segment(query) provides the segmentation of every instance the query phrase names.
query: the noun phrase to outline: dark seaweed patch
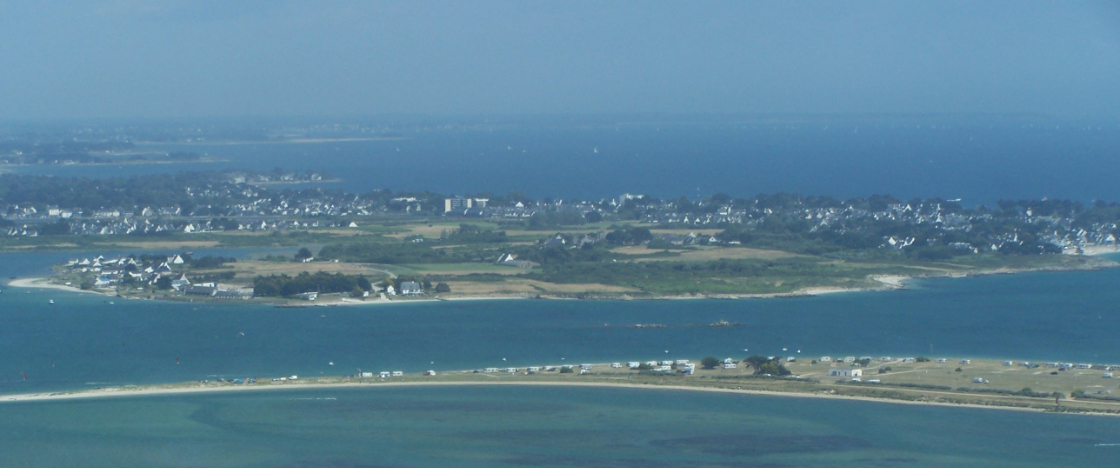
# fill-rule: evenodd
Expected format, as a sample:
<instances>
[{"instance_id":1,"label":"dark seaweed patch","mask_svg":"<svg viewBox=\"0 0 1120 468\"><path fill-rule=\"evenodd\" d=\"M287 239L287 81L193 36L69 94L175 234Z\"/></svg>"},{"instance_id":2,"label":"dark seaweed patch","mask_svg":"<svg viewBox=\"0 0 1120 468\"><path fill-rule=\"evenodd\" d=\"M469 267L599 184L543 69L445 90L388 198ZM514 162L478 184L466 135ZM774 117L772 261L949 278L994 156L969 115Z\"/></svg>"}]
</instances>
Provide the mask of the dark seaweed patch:
<instances>
[{"instance_id":1,"label":"dark seaweed patch","mask_svg":"<svg viewBox=\"0 0 1120 468\"><path fill-rule=\"evenodd\" d=\"M285 468L403 468L398 465L372 464L367 462L354 460L343 460L333 459L331 460L306 460L293 462L280 467Z\"/></svg>"},{"instance_id":2,"label":"dark seaweed patch","mask_svg":"<svg viewBox=\"0 0 1120 468\"><path fill-rule=\"evenodd\" d=\"M762 456L776 454L834 452L868 448L872 444L861 439L842 435L831 436L769 434L741 434L656 440L650 442L653 446L677 450L689 450L705 453L735 456Z\"/></svg>"},{"instance_id":3,"label":"dark seaweed patch","mask_svg":"<svg viewBox=\"0 0 1120 468\"><path fill-rule=\"evenodd\" d=\"M506 463L523 466L564 466L594 468L697 468L707 466L746 468L788 468L792 465L770 463L756 464L747 464L737 463L730 465L720 463L714 464L708 464L694 460L672 460L650 459L584 457L556 454L523 454L504 460Z\"/></svg>"}]
</instances>

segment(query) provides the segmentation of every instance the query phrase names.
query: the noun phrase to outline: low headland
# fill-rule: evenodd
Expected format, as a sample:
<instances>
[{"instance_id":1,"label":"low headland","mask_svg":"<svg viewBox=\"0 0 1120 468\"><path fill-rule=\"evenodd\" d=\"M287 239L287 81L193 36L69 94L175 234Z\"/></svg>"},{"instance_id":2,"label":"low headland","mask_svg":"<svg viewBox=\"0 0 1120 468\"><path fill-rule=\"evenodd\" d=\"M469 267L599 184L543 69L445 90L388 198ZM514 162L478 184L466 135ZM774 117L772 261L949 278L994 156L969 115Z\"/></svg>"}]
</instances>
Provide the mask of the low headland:
<instances>
[{"instance_id":1,"label":"low headland","mask_svg":"<svg viewBox=\"0 0 1120 468\"><path fill-rule=\"evenodd\" d=\"M684 360L490 368L418 374L383 372L346 376L318 376L248 377L157 385L106 387L87 390L3 395L0 402L52 401L70 399L224 392L353 388L378 388L391 386L458 385L530 385L589 386L721 392L900 403L1087 414L1120 415L1120 396L1111 396L1112 370L1120 366L1047 362L1031 362L949 358L835 357L824 363L825 357L789 359L753 357L741 361L704 359L701 363Z\"/></svg>"}]
</instances>

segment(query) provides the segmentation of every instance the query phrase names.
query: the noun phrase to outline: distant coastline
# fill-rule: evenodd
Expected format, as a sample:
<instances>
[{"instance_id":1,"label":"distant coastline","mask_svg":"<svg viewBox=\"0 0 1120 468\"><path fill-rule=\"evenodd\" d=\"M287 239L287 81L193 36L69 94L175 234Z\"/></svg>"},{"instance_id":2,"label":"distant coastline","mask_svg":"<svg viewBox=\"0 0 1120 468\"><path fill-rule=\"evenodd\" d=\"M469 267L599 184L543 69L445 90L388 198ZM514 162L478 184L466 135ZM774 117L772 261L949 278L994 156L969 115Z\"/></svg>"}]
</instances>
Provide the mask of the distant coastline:
<instances>
[{"instance_id":1,"label":"distant coastline","mask_svg":"<svg viewBox=\"0 0 1120 468\"><path fill-rule=\"evenodd\" d=\"M439 295L405 299L367 299L361 300L340 297L329 301L310 301L276 298L272 298L251 302L236 300L212 300L204 298L166 298L162 297L148 298L133 296L119 296L114 290L98 289L83 290L75 286L52 283L52 277L19 278L10 281L7 286L15 288L40 288L68 292L89 293L129 300L164 301L169 302L218 302L232 304L257 305L284 307L352 307L433 302L525 299L548 300L722 300L807 297L831 294L898 290L907 288L907 283L919 279L960 278L995 275L1041 272L1089 271L1120 266L1117 262L1101 259L1092 263L1075 266L1062 266L1027 268L997 268L977 271L942 273L909 276L897 275L875 275L868 278L875 286L846 288L840 287L812 286L789 292L750 294L645 295L635 295L624 293L597 293L593 291L576 294L495 294L463 295ZM1104 255L1118 252L1108 249L1091 255Z\"/></svg>"},{"instance_id":2,"label":"distant coastline","mask_svg":"<svg viewBox=\"0 0 1120 468\"><path fill-rule=\"evenodd\" d=\"M166 145L196 145L201 146L205 145L222 146L248 145L267 144L284 144L288 143L299 144L335 143L350 142L377 141L386 141L405 140L405 137L366 137L362 138L300 138L273 140L225 140L203 141L177 141L173 142L151 141L138 141L134 143L137 145L149 146Z\"/></svg>"},{"instance_id":3,"label":"distant coastline","mask_svg":"<svg viewBox=\"0 0 1120 468\"><path fill-rule=\"evenodd\" d=\"M177 164L212 163L227 162L229 160L218 158L204 157L199 159L187 160L153 159L130 160L132 159L109 160L98 162L78 162L67 164L0 164L0 173L5 172L4 168L39 167L61 167L104 166L145 165ZM10 170L6 172L14 172Z\"/></svg>"}]
</instances>

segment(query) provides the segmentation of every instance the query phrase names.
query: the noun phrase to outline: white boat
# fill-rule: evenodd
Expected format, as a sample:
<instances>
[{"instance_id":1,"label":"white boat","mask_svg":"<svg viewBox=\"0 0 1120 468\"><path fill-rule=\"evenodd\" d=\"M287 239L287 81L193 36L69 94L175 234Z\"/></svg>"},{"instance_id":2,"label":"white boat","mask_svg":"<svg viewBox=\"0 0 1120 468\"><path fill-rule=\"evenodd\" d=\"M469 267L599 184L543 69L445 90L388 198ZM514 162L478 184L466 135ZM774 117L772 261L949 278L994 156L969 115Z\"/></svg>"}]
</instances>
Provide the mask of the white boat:
<instances>
[{"instance_id":1,"label":"white boat","mask_svg":"<svg viewBox=\"0 0 1120 468\"><path fill-rule=\"evenodd\" d=\"M54 304L54 302L52 298L50 301L49 299L49 304Z\"/></svg>"}]
</instances>

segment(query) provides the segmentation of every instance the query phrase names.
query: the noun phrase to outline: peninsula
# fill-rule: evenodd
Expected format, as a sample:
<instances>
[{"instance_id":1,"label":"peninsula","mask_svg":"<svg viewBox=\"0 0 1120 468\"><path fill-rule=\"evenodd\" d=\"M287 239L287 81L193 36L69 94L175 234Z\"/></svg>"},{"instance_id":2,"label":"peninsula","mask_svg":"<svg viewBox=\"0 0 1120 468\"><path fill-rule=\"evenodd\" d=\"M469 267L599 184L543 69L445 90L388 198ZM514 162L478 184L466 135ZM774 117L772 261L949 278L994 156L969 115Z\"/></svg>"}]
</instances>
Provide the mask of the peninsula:
<instances>
[{"instance_id":1,"label":"peninsula","mask_svg":"<svg viewBox=\"0 0 1120 468\"><path fill-rule=\"evenodd\" d=\"M1027 362L952 358L836 357L774 357L752 356L740 361L707 357L698 362L683 360L625 362L596 364L501 367L444 372L429 371L420 374L386 371L344 376L307 378L298 376L224 378L162 385L107 387L81 391L7 395L0 397L0 403L8 402L211 392L330 388L370 388L405 385L542 385L597 386L727 392L784 396L863 400L913 404L949 405L1053 412L1120 415L1120 397L1109 394L1106 388L1118 366L1083 363Z\"/></svg>"},{"instance_id":2,"label":"peninsula","mask_svg":"<svg viewBox=\"0 0 1120 468\"><path fill-rule=\"evenodd\" d=\"M53 249L83 252L57 267L53 284L135 298L183 300L245 300L281 304L496 297L645 299L691 297L728 298L802 294L901 287L904 278L1104 268L1117 263L1091 254L1116 252L1120 204L1099 202L1089 205L1063 200L1002 201L995 207L964 207L955 201L939 199L900 200L887 196L846 199L779 194L740 198L719 194L699 199L662 199L632 194L597 200L532 199L519 192L457 196L383 190L358 195L313 186L330 178L315 172L301 173L232 171L94 179L7 174L0 179L0 198L5 204L0 222L0 250ZM241 258L193 254L194 249L239 248L268 251ZM311 183L312 188L279 190L268 183Z\"/></svg>"}]
</instances>

